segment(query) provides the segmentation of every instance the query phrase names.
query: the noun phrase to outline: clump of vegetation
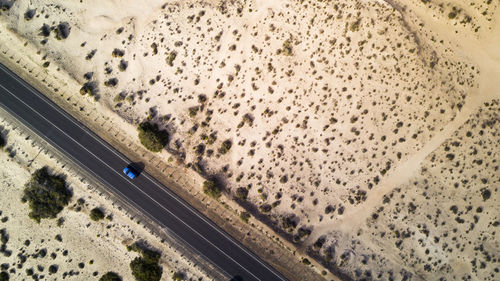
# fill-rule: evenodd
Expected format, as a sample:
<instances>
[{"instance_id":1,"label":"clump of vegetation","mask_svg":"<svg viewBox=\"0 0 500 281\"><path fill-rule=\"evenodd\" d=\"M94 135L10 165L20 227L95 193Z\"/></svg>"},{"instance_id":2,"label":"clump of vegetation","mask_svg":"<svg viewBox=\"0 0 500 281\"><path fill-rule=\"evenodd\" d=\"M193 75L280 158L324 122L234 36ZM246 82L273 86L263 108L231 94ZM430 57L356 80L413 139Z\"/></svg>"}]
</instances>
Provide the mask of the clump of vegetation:
<instances>
[{"instance_id":1,"label":"clump of vegetation","mask_svg":"<svg viewBox=\"0 0 500 281\"><path fill-rule=\"evenodd\" d=\"M112 56L116 58L117 57L123 57L125 53L125 51L115 48L112 52Z\"/></svg>"},{"instance_id":2,"label":"clump of vegetation","mask_svg":"<svg viewBox=\"0 0 500 281\"><path fill-rule=\"evenodd\" d=\"M180 272L175 272L172 277L173 280L176 281L181 281L185 280L184 274Z\"/></svg>"},{"instance_id":3,"label":"clump of vegetation","mask_svg":"<svg viewBox=\"0 0 500 281\"><path fill-rule=\"evenodd\" d=\"M177 55L178 54L174 51L170 52L170 53L166 59L166 63L170 66L173 66L173 62L175 59Z\"/></svg>"},{"instance_id":4,"label":"clump of vegetation","mask_svg":"<svg viewBox=\"0 0 500 281\"><path fill-rule=\"evenodd\" d=\"M105 86L110 87L115 87L118 83L118 79L116 78L111 78L107 80L104 83Z\"/></svg>"},{"instance_id":5,"label":"clump of vegetation","mask_svg":"<svg viewBox=\"0 0 500 281\"><path fill-rule=\"evenodd\" d=\"M51 31L51 27L49 25L45 24L43 24L41 28L38 30L40 31L39 34L40 36L47 37L49 36Z\"/></svg>"},{"instance_id":6,"label":"clump of vegetation","mask_svg":"<svg viewBox=\"0 0 500 281\"><path fill-rule=\"evenodd\" d=\"M9 281L9 274L7 272L3 271L1 272L0 273L0 281Z\"/></svg>"},{"instance_id":7,"label":"clump of vegetation","mask_svg":"<svg viewBox=\"0 0 500 281\"><path fill-rule=\"evenodd\" d=\"M158 125L154 123L147 122L143 122L138 126L139 138L140 142L145 148L153 152L158 152L162 150L166 146L168 142L168 134L166 130L159 130Z\"/></svg>"},{"instance_id":8,"label":"clump of vegetation","mask_svg":"<svg viewBox=\"0 0 500 281\"><path fill-rule=\"evenodd\" d=\"M55 218L69 202L73 194L67 189L65 180L61 176L49 174L47 167L43 167L43 168L36 170L33 174L30 180L26 183L24 193L22 198L25 203L27 200L31 211L28 216L38 222L43 218Z\"/></svg>"},{"instance_id":9,"label":"clump of vegetation","mask_svg":"<svg viewBox=\"0 0 500 281\"><path fill-rule=\"evenodd\" d=\"M249 220L251 216L248 212L241 212L240 214L240 218L243 222L248 223Z\"/></svg>"},{"instance_id":10,"label":"clump of vegetation","mask_svg":"<svg viewBox=\"0 0 500 281\"><path fill-rule=\"evenodd\" d=\"M90 212L90 218L94 221L98 221L104 218L105 217L104 214L101 209L97 208L93 208Z\"/></svg>"},{"instance_id":11,"label":"clump of vegetation","mask_svg":"<svg viewBox=\"0 0 500 281\"><path fill-rule=\"evenodd\" d=\"M221 189L219 185L213 180L208 180L203 182L203 189L204 193L211 197L215 199L219 198L221 195Z\"/></svg>"},{"instance_id":12,"label":"clump of vegetation","mask_svg":"<svg viewBox=\"0 0 500 281\"><path fill-rule=\"evenodd\" d=\"M132 245L131 249L140 253L143 257L137 257L130 263L130 267L132 271L132 274L137 281L160 281L162 274L162 268L158 264L161 254L158 252L148 249L143 248L137 244Z\"/></svg>"},{"instance_id":13,"label":"clump of vegetation","mask_svg":"<svg viewBox=\"0 0 500 281\"><path fill-rule=\"evenodd\" d=\"M59 40L65 39L69 36L70 32L70 25L66 22L60 22L54 29L54 31L56 39Z\"/></svg>"},{"instance_id":14,"label":"clump of vegetation","mask_svg":"<svg viewBox=\"0 0 500 281\"><path fill-rule=\"evenodd\" d=\"M36 12L36 9L29 9L25 12L24 17L24 19L27 21L31 20L34 16Z\"/></svg>"},{"instance_id":15,"label":"clump of vegetation","mask_svg":"<svg viewBox=\"0 0 500 281\"><path fill-rule=\"evenodd\" d=\"M241 187L236 190L236 197L241 200L246 200L248 195L248 190L245 188L243 187Z\"/></svg>"},{"instance_id":16,"label":"clump of vegetation","mask_svg":"<svg viewBox=\"0 0 500 281\"><path fill-rule=\"evenodd\" d=\"M113 272L107 272L98 280L101 281L122 281L122 279L117 273Z\"/></svg>"},{"instance_id":17,"label":"clump of vegetation","mask_svg":"<svg viewBox=\"0 0 500 281\"><path fill-rule=\"evenodd\" d=\"M286 56L291 56L293 52L292 45L292 43L290 39L288 39L284 41L282 46L281 53L282 54Z\"/></svg>"},{"instance_id":18,"label":"clump of vegetation","mask_svg":"<svg viewBox=\"0 0 500 281\"><path fill-rule=\"evenodd\" d=\"M225 154L229 151L232 146L232 144L231 140L225 140L222 144L219 150L220 155L221 154Z\"/></svg>"},{"instance_id":19,"label":"clump of vegetation","mask_svg":"<svg viewBox=\"0 0 500 281\"><path fill-rule=\"evenodd\" d=\"M91 96L94 96L96 91L95 84L92 82L88 82L84 83L80 90L80 94L82 95L86 95L87 94Z\"/></svg>"}]
</instances>

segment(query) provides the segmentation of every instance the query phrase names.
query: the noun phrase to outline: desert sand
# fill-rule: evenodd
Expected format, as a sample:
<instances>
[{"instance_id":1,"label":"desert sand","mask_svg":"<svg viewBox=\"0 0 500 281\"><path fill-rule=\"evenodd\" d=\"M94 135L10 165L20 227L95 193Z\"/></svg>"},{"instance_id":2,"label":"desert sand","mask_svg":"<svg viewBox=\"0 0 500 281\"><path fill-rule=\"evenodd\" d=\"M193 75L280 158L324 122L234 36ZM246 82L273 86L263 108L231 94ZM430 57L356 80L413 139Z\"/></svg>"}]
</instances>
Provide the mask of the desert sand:
<instances>
[{"instance_id":1,"label":"desert sand","mask_svg":"<svg viewBox=\"0 0 500 281\"><path fill-rule=\"evenodd\" d=\"M499 269L498 202L499 120L500 78L500 30L498 1L237 1L146 1L139 4L134 1L105 2L25 1L17 0L0 18L4 24L36 47L47 67L59 67L84 86L82 101L105 105L132 125L150 119L169 131L171 138L164 160L199 169L204 173L223 175L227 193L239 197L264 219L331 270L356 279L469 280L494 280ZM224 142L232 143L228 152L220 149ZM489 199L484 200L485 189L490 192Z\"/></svg>"}]
</instances>

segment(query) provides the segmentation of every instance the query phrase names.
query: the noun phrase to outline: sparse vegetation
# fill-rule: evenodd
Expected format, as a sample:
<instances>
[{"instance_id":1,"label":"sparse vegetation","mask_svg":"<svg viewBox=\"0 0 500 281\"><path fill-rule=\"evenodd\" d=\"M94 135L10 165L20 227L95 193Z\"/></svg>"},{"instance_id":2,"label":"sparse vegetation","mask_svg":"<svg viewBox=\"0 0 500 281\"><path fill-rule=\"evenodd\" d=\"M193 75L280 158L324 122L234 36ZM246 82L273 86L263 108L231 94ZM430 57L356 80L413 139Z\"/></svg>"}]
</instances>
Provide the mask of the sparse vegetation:
<instances>
[{"instance_id":1,"label":"sparse vegetation","mask_svg":"<svg viewBox=\"0 0 500 281\"><path fill-rule=\"evenodd\" d=\"M172 277L173 280L176 281L181 281L185 280L184 274L180 272L175 272Z\"/></svg>"},{"instance_id":2,"label":"sparse vegetation","mask_svg":"<svg viewBox=\"0 0 500 281\"><path fill-rule=\"evenodd\" d=\"M67 189L65 180L61 176L49 174L47 167L43 167L43 168L36 170L27 184L26 182L23 199L29 202L30 212L28 216L39 223L41 219L48 218L55 218L69 202L72 196L71 192Z\"/></svg>"}]
</instances>

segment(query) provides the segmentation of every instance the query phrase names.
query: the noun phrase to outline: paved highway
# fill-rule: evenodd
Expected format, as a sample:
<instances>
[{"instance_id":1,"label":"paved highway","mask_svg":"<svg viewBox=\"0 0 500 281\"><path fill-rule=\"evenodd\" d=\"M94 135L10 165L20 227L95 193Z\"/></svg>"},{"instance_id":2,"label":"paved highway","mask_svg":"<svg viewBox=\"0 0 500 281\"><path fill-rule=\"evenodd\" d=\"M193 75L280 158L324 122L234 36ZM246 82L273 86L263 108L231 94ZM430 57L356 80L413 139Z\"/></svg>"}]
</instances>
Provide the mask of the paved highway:
<instances>
[{"instance_id":1,"label":"paved highway","mask_svg":"<svg viewBox=\"0 0 500 281\"><path fill-rule=\"evenodd\" d=\"M9 70L4 66L0 64L0 105L31 129L107 186L116 194L135 206L152 219L158 222L182 239L186 244L210 261L229 276L237 276L236 280L286 280L284 277L201 214L145 172L132 181L121 172L130 161L112 147L58 107L39 92Z\"/></svg>"}]
</instances>

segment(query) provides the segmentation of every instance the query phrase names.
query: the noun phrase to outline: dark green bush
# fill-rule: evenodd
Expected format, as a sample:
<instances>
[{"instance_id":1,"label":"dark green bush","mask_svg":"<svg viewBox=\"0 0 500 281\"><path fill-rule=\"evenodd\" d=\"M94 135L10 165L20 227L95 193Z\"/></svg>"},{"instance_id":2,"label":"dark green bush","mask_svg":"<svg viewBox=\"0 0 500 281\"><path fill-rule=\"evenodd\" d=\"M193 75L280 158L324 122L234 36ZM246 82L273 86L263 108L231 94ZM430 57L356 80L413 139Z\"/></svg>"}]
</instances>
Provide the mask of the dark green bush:
<instances>
[{"instance_id":1,"label":"dark green bush","mask_svg":"<svg viewBox=\"0 0 500 281\"><path fill-rule=\"evenodd\" d=\"M221 195L221 189L214 180L208 180L203 183L203 189L204 193L211 197L215 199L219 198Z\"/></svg>"},{"instance_id":2,"label":"dark green bush","mask_svg":"<svg viewBox=\"0 0 500 281\"><path fill-rule=\"evenodd\" d=\"M9 274L7 272L3 271L1 272L0 273L0 281L8 281L9 279Z\"/></svg>"},{"instance_id":3,"label":"dark green bush","mask_svg":"<svg viewBox=\"0 0 500 281\"><path fill-rule=\"evenodd\" d=\"M166 146L168 142L168 134L166 130L159 130L158 125L154 123L144 122L138 126L139 138L142 145L147 149L153 152L158 152L162 150Z\"/></svg>"},{"instance_id":4,"label":"dark green bush","mask_svg":"<svg viewBox=\"0 0 500 281\"><path fill-rule=\"evenodd\" d=\"M236 197L241 200L246 200L248 195L248 190L245 188L243 187L241 187L236 190Z\"/></svg>"},{"instance_id":5,"label":"dark green bush","mask_svg":"<svg viewBox=\"0 0 500 281\"><path fill-rule=\"evenodd\" d=\"M184 274L180 272L175 272L172 277L173 280L176 281L181 281L185 280Z\"/></svg>"},{"instance_id":6,"label":"dark green bush","mask_svg":"<svg viewBox=\"0 0 500 281\"><path fill-rule=\"evenodd\" d=\"M101 281L122 281L122 279L119 275L114 272L107 272L98 280Z\"/></svg>"},{"instance_id":7,"label":"dark green bush","mask_svg":"<svg viewBox=\"0 0 500 281\"><path fill-rule=\"evenodd\" d=\"M240 215L240 219L246 223L248 223L250 216L251 215L247 212L241 212Z\"/></svg>"},{"instance_id":8,"label":"dark green bush","mask_svg":"<svg viewBox=\"0 0 500 281\"><path fill-rule=\"evenodd\" d=\"M28 216L38 222L43 218L55 218L69 202L72 196L71 192L67 189L65 180L61 176L49 174L47 167L43 167L43 168L36 170L33 174L30 180L26 183L24 192L23 199L29 202L30 212Z\"/></svg>"},{"instance_id":9,"label":"dark green bush","mask_svg":"<svg viewBox=\"0 0 500 281\"><path fill-rule=\"evenodd\" d=\"M220 150L219 148L219 153L224 154L225 154L229 151L232 146L232 144L231 140L225 140L222 144Z\"/></svg>"},{"instance_id":10,"label":"dark green bush","mask_svg":"<svg viewBox=\"0 0 500 281\"><path fill-rule=\"evenodd\" d=\"M162 268L156 263L151 263L147 261L141 257L137 257L130 263L130 267L132 271L132 274L137 281L160 281L162 274Z\"/></svg>"},{"instance_id":11,"label":"dark green bush","mask_svg":"<svg viewBox=\"0 0 500 281\"><path fill-rule=\"evenodd\" d=\"M93 208L90 212L90 218L94 221L98 221L104 218L104 213L100 209L96 207L97 208Z\"/></svg>"}]
</instances>

